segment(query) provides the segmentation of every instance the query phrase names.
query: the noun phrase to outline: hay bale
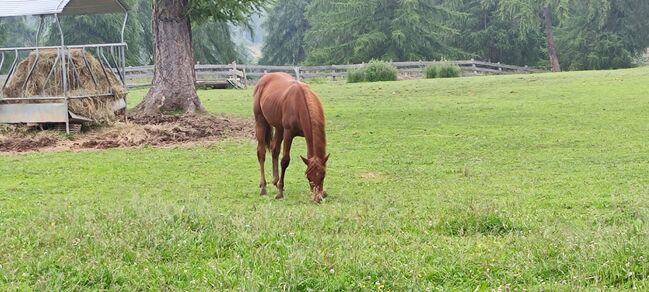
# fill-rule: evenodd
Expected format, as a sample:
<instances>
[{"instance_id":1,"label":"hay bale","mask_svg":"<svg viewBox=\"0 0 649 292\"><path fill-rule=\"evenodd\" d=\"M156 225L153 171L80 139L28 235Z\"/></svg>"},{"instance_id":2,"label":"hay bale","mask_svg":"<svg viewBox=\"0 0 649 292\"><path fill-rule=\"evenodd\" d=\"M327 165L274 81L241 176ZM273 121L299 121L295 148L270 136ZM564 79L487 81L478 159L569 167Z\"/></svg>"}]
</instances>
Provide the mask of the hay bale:
<instances>
[{"instance_id":1,"label":"hay bale","mask_svg":"<svg viewBox=\"0 0 649 292\"><path fill-rule=\"evenodd\" d=\"M85 61L83 51L79 49L65 51L67 63L66 71L70 96L90 96L89 98L77 99L70 99L69 104L70 111L76 114L90 118L97 122L106 122L115 121L117 117L113 109L115 103L126 96L126 91L117 77L111 70L104 71L101 64L92 54L85 52ZM30 78L26 81L30 70L36 60L36 51L31 52L27 58L18 64L15 71L3 92L6 97L26 97L63 96L63 83L61 62L56 62L58 55L56 50L52 49L38 50L38 60ZM52 74L48 82L48 77L52 70ZM109 92L111 96L102 96Z\"/></svg>"}]
</instances>

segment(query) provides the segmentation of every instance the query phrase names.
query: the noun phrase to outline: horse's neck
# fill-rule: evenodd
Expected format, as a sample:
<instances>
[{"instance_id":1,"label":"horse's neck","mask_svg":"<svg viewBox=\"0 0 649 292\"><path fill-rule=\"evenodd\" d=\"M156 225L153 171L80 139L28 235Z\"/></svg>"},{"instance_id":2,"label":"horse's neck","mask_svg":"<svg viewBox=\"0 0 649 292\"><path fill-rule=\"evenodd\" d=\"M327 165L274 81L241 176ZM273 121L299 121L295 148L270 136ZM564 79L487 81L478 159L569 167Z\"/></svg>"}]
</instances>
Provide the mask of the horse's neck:
<instances>
[{"instance_id":1,"label":"horse's neck","mask_svg":"<svg viewBox=\"0 0 649 292\"><path fill-rule=\"evenodd\" d=\"M324 120L321 109L317 103L310 102L308 99L314 97L310 97L305 91L305 105L307 114L303 122L304 126L303 127L304 134L307 145L307 155L309 158L315 156L324 159L326 152L326 139L324 125Z\"/></svg>"},{"instance_id":2,"label":"horse's neck","mask_svg":"<svg viewBox=\"0 0 649 292\"><path fill-rule=\"evenodd\" d=\"M311 138L312 139L307 140L307 145L310 150L308 157L315 156L323 160L326 154L326 140L325 136L324 125L311 121ZM310 140L311 144L312 145L308 145Z\"/></svg>"}]
</instances>

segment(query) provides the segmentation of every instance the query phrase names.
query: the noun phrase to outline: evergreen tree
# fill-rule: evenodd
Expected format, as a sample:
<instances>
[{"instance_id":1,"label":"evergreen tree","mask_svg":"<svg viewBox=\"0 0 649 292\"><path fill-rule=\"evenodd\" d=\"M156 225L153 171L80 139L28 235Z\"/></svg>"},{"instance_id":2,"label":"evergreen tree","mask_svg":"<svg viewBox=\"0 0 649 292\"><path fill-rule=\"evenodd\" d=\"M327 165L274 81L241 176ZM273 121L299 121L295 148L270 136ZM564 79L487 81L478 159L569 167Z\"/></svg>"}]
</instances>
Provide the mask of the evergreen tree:
<instances>
[{"instance_id":1,"label":"evergreen tree","mask_svg":"<svg viewBox=\"0 0 649 292\"><path fill-rule=\"evenodd\" d=\"M124 16L121 12L111 14L86 15L72 16L60 16L61 27L64 35L66 44L70 45L112 43L117 43L121 41L121 33ZM150 21L150 17L142 19L143 13L139 13L139 9L146 8L146 5L138 5L138 0L131 0L126 2L130 8L128 21L125 32L125 41L128 45L126 55L126 59L127 65L138 65L146 63L150 60L150 54L144 49L147 47L146 42L151 40L151 37L146 35L143 29L145 24L139 21ZM60 44L60 39L59 30L50 21L47 39L47 44L52 45L56 45ZM140 2L147 2L143 0Z\"/></svg>"},{"instance_id":2,"label":"evergreen tree","mask_svg":"<svg viewBox=\"0 0 649 292\"><path fill-rule=\"evenodd\" d=\"M264 23L264 27L268 34L262 50L262 59L258 62L261 64L284 65L295 65L304 61L306 54L304 44L304 36L310 27L306 15L306 7L312 0L279 0L268 12L268 17Z\"/></svg>"},{"instance_id":3,"label":"evergreen tree","mask_svg":"<svg viewBox=\"0 0 649 292\"><path fill-rule=\"evenodd\" d=\"M411 60L427 60L458 56L462 53L443 42L444 37L455 33L454 29L446 25L444 20L457 14L440 5L441 1L435 0L315 0L307 7L307 17L312 26L305 36L307 51L307 63L313 64L352 63L366 62L372 59L378 59L398 61Z\"/></svg>"},{"instance_id":4,"label":"evergreen tree","mask_svg":"<svg viewBox=\"0 0 649 292\"><path fill-rule=\"evenodd\" d=\"M39 18L33 17L19 16L21 17L9 17L0 20L0 39L4 37L4 41L0 42L3 47L15 47L32 46L36 45L36 37ZM41 34L41 42L45 33L45 29ZM45 22L42 26L45 28Z\"/></svg>"},{"instance_id":5,"label":"evergreen tree","mask_svg":"<svg viewBox=\"0 0 649 292\"><path fill-rule=\"evenodd\" d=\"M206 64L225 64L233 62L243 63L249 59L244 48L244 51L234 43L231 36L231 32L228 22L223 22L209 21L204 23L192 26L192 44L194 52L194 57L196 62Z\"/></svg>"},{"instance_id":6,"label":"evergreen tree","mask_svg":"<svg viewBox=\"0 0 649 292\"><path fill-rule=\"evenodd\" d=\"M4 45L6 38L6 28L3 23L1 19L0 22L0 45Z\"/></svg>"},{"instance_id":7,"label":"evergreen tree","mask_svg":"<svg viewBox=\"0 0 649 292\"><path fill-rule=\"evenodd\" d=\"M502 19L499 15L497 1L473 0L461 0L449 5L452 9L465 13L464 17L455 17L453 23L459 33L448 38L449 45L458 48L468 53L461 58L472 58L508 64L538 66L544 59L542 48L544 40L543 33L539 30L533 30L521 37L517 32L511 29L511 22Z\"/></svg>"},{"instance_id":8,"label":"evergreen tree","mask_svg":"<svg viewBox=\"0 0 649 292\"><path fill-rule=\"evenodd\" d=\"M499 15L505 20L509 21L522 40L528 37L528 35L537 31L542 28L546 38L546 47L551 69L555 72L561 71L559 60L556 50L554 31L555 24L568 17L569 3L577 0L483 0L487 3L497 3L499 10Z\"/></svg>"},{"instance_id":9,"label":"evergreen tree","mask_svg":"<svg viewBox=\"0 0 649 292\"><path fill-rule=\"evenodd\" d=\"M558 32L558 45L561 61L571 70L582 70L624 68L632 66L634 57L644 53L649 44L649 34L640 32L645 32L649 30L649 6L649 2L641 0L610 0L600 1L586 0L573 3L571 10L573 16L563 26Z\"/></svg>"}]
</instances>

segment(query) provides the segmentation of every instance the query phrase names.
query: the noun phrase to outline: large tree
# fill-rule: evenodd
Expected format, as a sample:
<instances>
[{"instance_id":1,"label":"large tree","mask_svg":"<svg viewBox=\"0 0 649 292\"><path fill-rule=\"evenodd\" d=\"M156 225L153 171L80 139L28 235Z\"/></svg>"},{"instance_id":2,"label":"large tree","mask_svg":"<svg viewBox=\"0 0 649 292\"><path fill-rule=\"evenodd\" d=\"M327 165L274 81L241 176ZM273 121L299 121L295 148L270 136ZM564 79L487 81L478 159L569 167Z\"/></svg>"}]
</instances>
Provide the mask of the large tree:
<instances>
[{"instance_id":1,"label":"large tree","mask_svg":"<svg viewBox=\"0 0 649 292\"><path fill-rule=\"evenodd\" d=\"M308 52L307 63L313 64L358 63L376 59L399 61L406 60L427 60L456 56L459 52L445 43L444 38L456 32L444 20L456 13L443 6L441 0L313 0L306 11L311 27L305 38Z\"/></svg>"},{"instance_id":2,"label":"large tree","mask_svg":"<svg viewBox=\"0 0 649 292\"><path fill-rule=\"evenodd\" d=\"M561 71L558 55L557 56L554 34L555 21L567 18L569 9L570 2L575 0L482 0L485 2L498 3L499 7L499 14L505 19L511 21L522 40L535 31L542 27L546 38L546 45L550 66L553 72Z\"/></svg>"},{"instance_id":3,"label":"large tree","mask_svg":"<svg viewBox=\"0 0 649 292\"><path fill-rule=\"evenodd\" d=\"M540 30L531 31L521 38L518 33L512 29L511 22L500 17L498 10L498 2L485 0L458 0L445 3L452 9L464 13L459 17L454 17L452 21L453 25L458 31L458 35L452 35L446 40L451 46L456 47L468 53L460 58L472 58L508 64L537 66L546 60L542 47L544 47L544 33Z\"/></svg>"},{"instance_id":4,"label":"large tree","mask_svg":"<svg viewBox=\"0 0 649 292\"><path fill-rule=\"evenodd\" d=\"M562 62L568 70L585 70L619 68L631 67L635 58L644 53L649 44L649 34L644 32L649 31L649 2L644 0L584 0L572 2L571 9L572 17L563 23L562 27L558 29L557 34L558 48Z\"/></svg>"},{"instance_id":5,"label":"large tree","mask_svg":"<svg viewBox=\"0 0 649 292\"><path fill-rule=\"evenodd\" d=\"M225 21L241 23L247 20L249 14L259 10L266 0L197 0L153 0L153 31L155 42L154 48L155 64L153 85L142 102L138 106L138 110L148 115L155 115L168 112L193 113L204 109L196 93L195 84L194 58L192 44L192 20L199 22L208 21Z\"/></svg>"},{"instance_id":6,"label":"large tree","mask_svg":"<svg viewBox=\"0 0 649 292\"><path fill-rule=\"evenodd\" d=\"M275 4L268 12L264 27L267 32L267 36L262 51L262 57L259 64L284 65L295 65L301 62L305 59L306 55L304 44L304 36L311 26L306 18L306 7L312 0L279 0Z\"/></svg>"}]
</instances>

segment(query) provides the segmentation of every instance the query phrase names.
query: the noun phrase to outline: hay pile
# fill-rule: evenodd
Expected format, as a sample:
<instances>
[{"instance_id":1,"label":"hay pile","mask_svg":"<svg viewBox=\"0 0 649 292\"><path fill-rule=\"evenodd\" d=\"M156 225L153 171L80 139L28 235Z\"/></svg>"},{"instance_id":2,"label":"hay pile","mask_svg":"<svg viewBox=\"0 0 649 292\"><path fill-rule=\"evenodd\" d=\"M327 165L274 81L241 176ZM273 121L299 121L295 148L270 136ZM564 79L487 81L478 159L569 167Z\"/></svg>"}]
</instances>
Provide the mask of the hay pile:
<instances>
[{"instance_id":1,"label":"hay pile","mask_svg":"<svg viewBox=\"0 0 649 292\"><path fill-rule=\"evenodd\" d=\"M76 114L93 119L96 122L108 122L115 121L117 117L113 108L115 103L126 96L126 91L117 77L111 70L104 71L100 62L89 53L85 51L85 61L83 51L79 49L73 49L65 52L67 62L66 66L68 85L70 96L93 96L92 98L70 99L69 106L71 111ZM31 52L27 58L18 64L6 87L3 92L6 97L24 97L63 96L63 82L61 61L57 62L57 50L51 49L38 51L38 61L29 80L25 83L31 68L36 60L36 51ZM112 96L98 96L112 92ZM48 80L51 71L51 76Z\"/></svg>"}]
</instances>

